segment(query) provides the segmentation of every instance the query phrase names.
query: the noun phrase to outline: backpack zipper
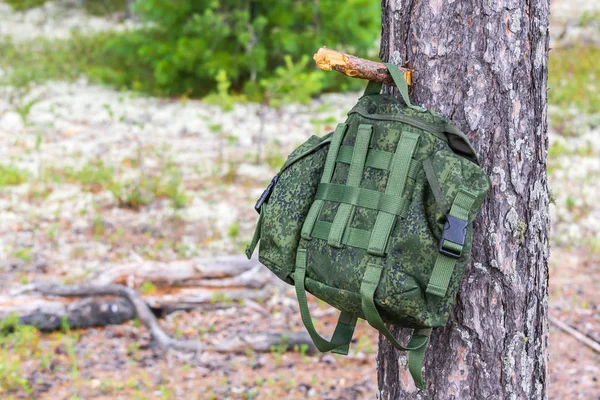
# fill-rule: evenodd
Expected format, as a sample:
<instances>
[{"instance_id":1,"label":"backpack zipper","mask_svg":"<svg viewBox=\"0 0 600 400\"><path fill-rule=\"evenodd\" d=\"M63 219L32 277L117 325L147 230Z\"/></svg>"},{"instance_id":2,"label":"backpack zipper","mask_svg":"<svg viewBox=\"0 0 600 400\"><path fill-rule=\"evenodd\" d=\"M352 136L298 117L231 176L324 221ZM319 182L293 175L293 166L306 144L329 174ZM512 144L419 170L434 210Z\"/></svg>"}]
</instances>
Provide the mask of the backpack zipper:
<instances>
[{"instance_id":1,"label":"backpack zipper","mask_svg":"<svg viewBox=\"0 0 600 400\"><path fill-rule=\"evenodd\" d=\"M285 164L283 165L278 174L279 175L283 172L289 167L296 162L302 158L307 156L318 150L325 145L330 143L331 141L331 135L328 136L330 137L326 137L313 147L300 154L299 154L292 159L291 160L287 160Z\"/></svg>"}]
</instances>

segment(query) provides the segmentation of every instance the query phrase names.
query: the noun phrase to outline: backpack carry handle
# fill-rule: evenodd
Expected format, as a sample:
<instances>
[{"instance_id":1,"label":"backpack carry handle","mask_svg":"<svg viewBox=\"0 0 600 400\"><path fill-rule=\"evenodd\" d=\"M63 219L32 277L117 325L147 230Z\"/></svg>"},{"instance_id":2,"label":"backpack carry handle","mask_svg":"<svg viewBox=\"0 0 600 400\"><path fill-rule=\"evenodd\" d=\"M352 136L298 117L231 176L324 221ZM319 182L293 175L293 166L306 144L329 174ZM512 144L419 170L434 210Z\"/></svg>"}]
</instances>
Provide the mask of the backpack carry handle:
<instances>
[{"instance_id":1,"label":"backpack carry handle","mask_svg":"<svg viewBox=\"0 0 600 400\"><path fill-rule=\"evenodd\" d=\"M408 92L408 85L403 75L397 66L391 63L384 63L388 69L389 72L395 84L399 90L401 96L406 105L412 108L414 106L411 104Z\"/></svg>"},{"instance_id":2,"label":"backpack carry handle","mask_svg":"<svg viewBox=\"0 0 600 400\"><path fill-rule=\"evenodd\" d=\"M405 104L410 108L420 111L426 110L422 107L414 105L411 103L408 92L408 85L405 79L403 74L395 64L389 63L384 63L388 70ZM369 81L369 82L365 90L364 95L378 94L381 92L382 84L381 82Z\"/></svg>"}]
</instances>

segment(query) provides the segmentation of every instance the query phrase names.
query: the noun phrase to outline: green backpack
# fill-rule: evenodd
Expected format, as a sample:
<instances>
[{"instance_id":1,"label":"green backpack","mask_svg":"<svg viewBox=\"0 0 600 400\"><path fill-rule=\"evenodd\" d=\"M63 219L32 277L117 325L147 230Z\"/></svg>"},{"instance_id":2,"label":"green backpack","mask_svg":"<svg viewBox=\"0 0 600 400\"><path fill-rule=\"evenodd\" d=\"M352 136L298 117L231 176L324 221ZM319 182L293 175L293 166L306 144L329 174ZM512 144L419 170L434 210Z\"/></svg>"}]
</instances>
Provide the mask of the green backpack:
<instances>
[{"instance_id":1,"label":"green backpack","mask_svg":"<svg viewBox=\"0 0 600 400\"><path fill-rule=\"evenodd\" d=\"M392 64L386 64L405 103L401 104L392 95L380 94L382 84L371 82L345 122L338 125L335 131L321 138L314 136L294 150L254 207L260 214L254 236L246 251L249 259L260 239L259 260L281 279L295 286L303 323L319 351L347 354L357 318L364 318L397 348L409 352L409 370L417 386L424 388L421 372L425 349L432 328L446 325L471 252L472 224L489 189L489 179L480 167L474 150L464 134L439 115L410 103L406 82L398 68ZM316 333L309 313L306 290L342 312L330 341ZM414 328L412 339L404 346L397 342L384 323Z\"/></svg>"}]
</instances>

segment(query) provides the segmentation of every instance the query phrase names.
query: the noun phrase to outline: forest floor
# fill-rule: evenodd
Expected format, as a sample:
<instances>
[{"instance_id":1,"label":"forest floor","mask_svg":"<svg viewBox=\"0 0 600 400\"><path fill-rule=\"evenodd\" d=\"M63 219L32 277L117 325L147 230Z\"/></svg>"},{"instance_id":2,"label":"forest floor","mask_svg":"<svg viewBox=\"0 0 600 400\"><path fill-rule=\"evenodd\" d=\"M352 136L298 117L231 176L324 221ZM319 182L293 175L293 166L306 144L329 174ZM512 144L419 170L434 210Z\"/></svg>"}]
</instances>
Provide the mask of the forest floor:
<instances>
[{"instance_id":1,"label":"forest floor","mask_svg":"<svg viewBox=\"0 0 600 400\"><path fill-rule=\"evenodd\" d=\"M250 104L236 104L229 110L190 99L157 99L95 86L82 79L75 82L48 82L25 89L0 86L0 298L33 281L50 280L62 283L83 282L116 264L156 261L168 263L205 258L217 254L241 254L256 221L253 203L284 160L287 153L311 135L329 133L357 99L358 93L324 95L308 105L293 104L276 109ZM252 302L215 298L206 308L171 314L159 322L171 335L203 341L206 351L192 356L152 349L146 329L137 321L100 328L61 331L48 334L21 327L16 332L0 337L0 398L71 399L264 399L372 399L377 388L375 365L378 337L363 320L358 325L350 356L313 354L305 347L293 349L278 344L265 353L239 347L236 351L219 352L219 344L250 333L303 331L294 292L284 284L269 279L267 295ZM549 175L552 194L552 253L550 261L550 314L600 342L600 189L600 114L589 112L575 119L569 118L576 110L550 105ZM600 355L550 325L550 399L600 399ZM31 36L36 27L52 32L52 20L37 21L39 14L13 14L0 2L2 21L12 21L14 27L0 33ZM323 303L311 301L319 330L331 330L335 317ZM562 40L589 36L588 27L575 24ZM156 295L160 285L151 283L138 287L144 296ZM552 5L561 17L572 11L565 0ZM94 19L89 25L105 29L104 21Z\"/></svg>"}]
</instances>

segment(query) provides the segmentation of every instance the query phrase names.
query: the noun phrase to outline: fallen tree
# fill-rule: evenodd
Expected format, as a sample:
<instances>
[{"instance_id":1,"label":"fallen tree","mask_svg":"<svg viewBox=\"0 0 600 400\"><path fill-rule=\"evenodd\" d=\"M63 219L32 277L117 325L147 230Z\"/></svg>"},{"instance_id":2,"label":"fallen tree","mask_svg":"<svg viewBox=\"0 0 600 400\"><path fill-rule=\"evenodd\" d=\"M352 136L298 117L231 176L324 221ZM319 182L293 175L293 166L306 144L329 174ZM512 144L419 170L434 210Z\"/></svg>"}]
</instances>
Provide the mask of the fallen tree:
<instances>
[{"instance_id":1,"label":"fallen tree","mask_svg":"<svg viewBox=\"0 0 600 400\"><path fill-rule=\"evenodd\" d=\"M71 328L85 328L121 324L136 318L148 329L151 339L150 345L165 349L200 352L205 348L198 340L181 340L170 337L159 325L158 318L182 310L226 308L233 305L246 307L265 316L270 314L255 301L269 296L268 283L271 276L255 259L249 260L240 256L225 256L168 263L142 261L142 262L109 265L97 274L92 274L85 283L65 285L41 282L31 283L12 290L10 296L0 297L0 320L16 314L20 324L34 326L43 331L61 330L65 323ZM315 351L312 341L305 331L300 332L254 333L229 337L215 345L216 352L243 352L249 349L256 352L270 352L275 346L286 351L303 347L310 352ZM149 281L155 288L149 293L141 295L134 289Z\"/></svg>"}]
</instances>

